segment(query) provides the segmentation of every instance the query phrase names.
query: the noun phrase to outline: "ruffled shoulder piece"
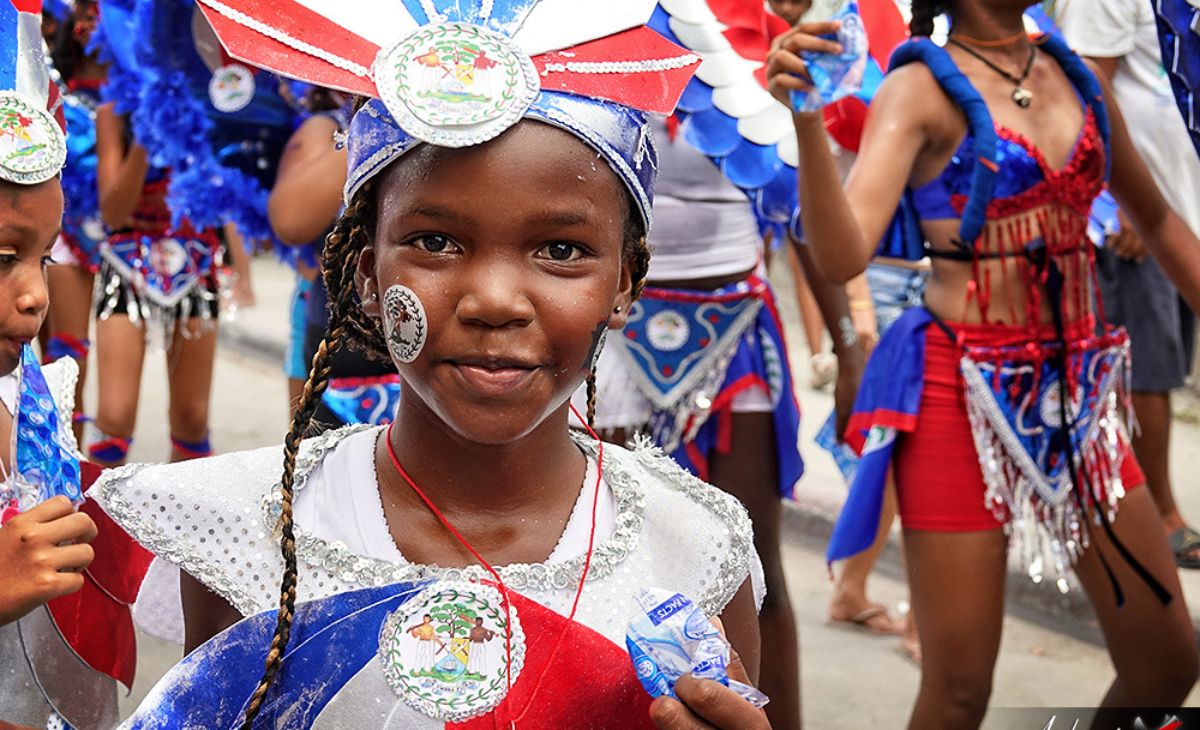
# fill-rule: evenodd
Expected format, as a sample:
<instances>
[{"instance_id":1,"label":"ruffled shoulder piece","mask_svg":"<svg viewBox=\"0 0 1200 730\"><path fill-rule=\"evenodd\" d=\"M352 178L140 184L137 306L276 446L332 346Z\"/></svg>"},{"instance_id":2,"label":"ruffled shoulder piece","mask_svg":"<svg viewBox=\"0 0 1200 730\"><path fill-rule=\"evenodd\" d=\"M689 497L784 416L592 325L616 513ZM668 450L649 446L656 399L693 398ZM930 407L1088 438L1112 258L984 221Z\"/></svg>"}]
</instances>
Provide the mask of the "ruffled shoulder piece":
<instances>
[{"instance_id":1,"label":"ruffled shoulder piece","mask_svg":"<svg viewBox=\"0 0 1200 730\"><path fill-rule=\"evenodd\" d=\"M284 568L274 534L275 524L268 521L264 504L280 477L281 445L165 465L133 464L104 472L89 494L128 533L150 551L192 575L246 616L268 609L274 604L273 587ZM300 464L306 463L314 452L322 450L328 441L352 429L343 429L303 443L298 458Z\"/></svg>"},{"instance_id":2,"label":"ruffled shoulder piece","mask_svg":"<svg viewBox=\"0 0 1200 730\"><path fill-rule=\"evenodd\" d=\"M107 472L91 491L98 503L143 546L194 576L246 616L272 608L283 566L274 532L281 506L279 487L280 446L167 465L132 465ZM631 450L605 445L603 471L617 503L616 530L596 545L587 581L617 593L625 592L625 582L670 588L690 595L710 616L719 614L757 566L750 521L743 507L731 496L694 478L653 447L641 443ZM432 580L480 580L488 578L481 567L453 568L382 560L354 553L345 544L313 534L299 519L295 525L300 600L320 598L341 592L398 583ZM532 564L512 564L498 568L507 585L552 607L570 593L582 574L583 557ZM308 475L348 437L372 427L359 425L328 432L302 444L295 471L297 494L308 487ZM576 439L585 452L595 455L595 443L583 437Z\"/></svg>"},{"instance_id":3,"label":"ruffled shoulder piece","mask_svg":"<svg viewBox=\"0 0 1200 730\"><path fill-rule=\"evenodd\" d=\"M655 546L649 551L652 556L656 553L670 572L695 573L690 579L702 588L694 594L697 604L709 617L720 614L748 578L755 582L755 603L761 603L762 594L761 567L753 542L753 531L749 516L743 505L732 495L699 479L682 468L647 438L638 438L626 449L606 444L605 455L614 450L614 460L633 471L643 492L646 506L644 532L646 539Z\"/></svg>"}]
</instances>

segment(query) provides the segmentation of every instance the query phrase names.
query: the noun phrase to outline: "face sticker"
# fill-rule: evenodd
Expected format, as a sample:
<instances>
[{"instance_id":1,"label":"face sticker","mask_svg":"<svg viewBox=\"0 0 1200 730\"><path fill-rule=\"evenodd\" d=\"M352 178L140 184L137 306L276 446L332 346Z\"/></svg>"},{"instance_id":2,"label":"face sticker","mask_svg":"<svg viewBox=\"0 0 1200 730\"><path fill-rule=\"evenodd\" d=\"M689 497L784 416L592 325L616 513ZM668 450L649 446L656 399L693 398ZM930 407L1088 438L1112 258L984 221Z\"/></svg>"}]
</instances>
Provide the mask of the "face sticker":
<instances>
[{"instance_id":1,"label":"face sticker","mask_svg":"<svg viewBox=\"0 0 1200 730\"><path fill-rule=\"evenodd\" d=\"M414 291L402 285L393 285L385 293L383 300L383 309L382 324L389 351L393 359L399 363L411 363L417 359L425 344L427 335L427 319L422 303Z\"/></svg>"},{"instance_id":2,"label":"face sticker","mask_svg":"<svg viewBox=\"0 0 1200 730\"><path fill-rule=\"evenodd\" d=\"M608 320L598 322L592 336L592 344L588 354L585 358L582 366L585 371L594 371L598 363L607 336L608 328Z\"/></svg>"}]
</instances>

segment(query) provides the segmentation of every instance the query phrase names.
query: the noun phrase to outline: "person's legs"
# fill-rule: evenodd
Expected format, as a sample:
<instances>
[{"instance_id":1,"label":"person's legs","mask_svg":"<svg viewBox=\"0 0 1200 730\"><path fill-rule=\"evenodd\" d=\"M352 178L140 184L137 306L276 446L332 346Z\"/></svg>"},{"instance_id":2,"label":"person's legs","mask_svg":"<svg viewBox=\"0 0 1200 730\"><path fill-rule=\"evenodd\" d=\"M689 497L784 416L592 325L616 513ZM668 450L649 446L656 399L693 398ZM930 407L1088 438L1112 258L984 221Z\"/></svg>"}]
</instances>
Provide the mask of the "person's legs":
<instances>
[{"instance_id":1,"label":"person's legs","mask_svg":"<svg viewBox=\"0 0 1200 730\"><path fill-rule=\"evenodd\" d=\"M55 265L47 268L48 284L51 294L48 318L50 338L47 347L53 351L59 346L72 352L49 352L51 356L59 355L74 357L79 365L79 376L76 386L74 411L78 414L84 413L84 389L87 371L89 348L88 340L92 309L93 274L85 267L70 265ZM73 426L77 443L83 444L83 420L77 418Z\"/></svg>"},{"instance_id":2,"label":"person's legs","mask_svg":"<svg viewBox=\"0 0 1200 730\"><path fill-rule=\"evenodd\" d=\"M1130 398L1141 430L1131 438L1131 446L1147 478L1147 486L1161 517L1163 526L1168 534L1186 526L1174 499L1171 484L1169 464L1169 451L1172 415L1170 392L1134 392Z\"/></svg>"},{"instance_id":3,"label":"person's legs","mask_svg":"<svg viewBox=\"0 0 1200 730\"><path fill-rule=\"evenodd\" d=\"M1196 639L1171 552L1163 536L1161 522L1148 489L1132 489L1122 501L1113 526L1116 536L1132 554L1171 594L1172 600L1165 606L1118 553L1103 530L1093 524L1090 531L1091 545L1080 558L1076 570L1097 614L1117 675L1103 699L1104 707L1178 707L1188 695L1200 672L1200 657L1197 652ZM1124 603L1119 605L1106 572L1100 560L1101 553L1114 573L1124 597Z\"/></svg>"},{"instance_id":4,"label":"person's legs","mask_svg":"<svg viewBox=\"0 0 1200 730\"><path fill-rule=\"evenodd\" d=\"M905 529L906 558L915 622L920 633L923 656L920 690L908 725L915 730L977 729L985 716L991 691L994 666L998 654L1003 623L1007 541L1001 529L974 532L933 532Z\"/></svg>"},{"instance_id":5,"label":"person's legs","mask_svg":"<svg viewBox=\"0 0 1200 730\"><path fill-rule=\"evenodd\" d=\"M251 307L255 305L256 301L252 283L251 270L251 255L246 248L245 241L234 224L230 223L223 228L224 239L227 247L228 261L230 268L235 277L232 286L233 301L236 307Z\"/></svg>"},{"instance_id":6,"label":"person's legs","mask_svg":"<svg viewBox=\"0 0 1200 730\"><path fill-rule=\"evenodd\" d=\"M99 319L96 324L96 371L99 397L95 425L100 434L99 441L89 447L89 459L103 466L115 466L125 463L129 443L135 430L145 347L145 334L143 329L133 324L127 316L114 314L106 319Z\"/></svg>"},{"instance_id":7,"label":"person's legs","mask_svg":"<svg viewBox=\"0 0 1200 730\"><path fill-rule=\"evenodd\" d=\"M1146 485L1161 519L1161 527L1168 537L1178 534L1184 539L1179 540L1180 551L1175 555L1176 562L1189 568L1200 563L1200 546L1195 539L1189 542L1186 538L1188 526L1174 498L1170 470L1170 442L1173 416L1170 392L1133 392L1131 398L1132 404L1140 429L1131 439L1132 449L1146 476Z\"/></svg>"},{"instance_id":8,"label":"person's legs","mask_svg":"<svg viewBox=\"0 0 1200 730\"><path fill-rule=\"evenodd\" d=\"M886 491L876 539L870 548L841 562L839 571L835 574L834 589L829 608L829 616L832 621L859 623L875 632L883 634L895 634L900 632L901 628L882 607L870 601L867 596L867 581L880 555L885 548L897 508L893 481L890 477Z\"/></svg>"},{"instance_id":9,"label":"person's legs","mask_svg":"<svg viewBox=\"0 0 1200 730\"><path fill-rule=\"evenodd\" d=\"M209 436L209 410L217 341L217 327L196 318L177 324L168 355L169 403L170 434L173 444L171 458L173 462L206 455Z\"/></svg>"},{"instance_id":10,"label":"person's legs","mask_svg":"<svg viewBox=\"0 0 1200 730\"><path fill-rule=\"evenodd\" d=\"M799 641L787 589L780 548L781 499L778 490L779 480L774 422L771 412L757 413L733 413L732 448L728 453L715 453L710 456L709 482L738 498L746 507L753 523L756 549L762 561L766 580L766 597L759 616L762 646L769 647L771 662L763 662L759 686L771 699L766 711L774 730L784 730L801 727Z\"/></svg>"}]
</instances>

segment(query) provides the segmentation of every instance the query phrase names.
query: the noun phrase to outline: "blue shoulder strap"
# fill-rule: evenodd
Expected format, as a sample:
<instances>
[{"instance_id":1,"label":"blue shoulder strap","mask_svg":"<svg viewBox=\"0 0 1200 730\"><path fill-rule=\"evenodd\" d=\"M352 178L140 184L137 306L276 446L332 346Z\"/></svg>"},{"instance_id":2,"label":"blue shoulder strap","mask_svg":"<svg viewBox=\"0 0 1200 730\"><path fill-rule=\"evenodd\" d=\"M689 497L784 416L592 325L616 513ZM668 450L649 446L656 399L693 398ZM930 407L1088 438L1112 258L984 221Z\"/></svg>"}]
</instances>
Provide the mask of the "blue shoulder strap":
<instances>
[{"instance_id":1,"label":"blue shoulder strap","mask_svg":"<svg viewBox=\"0 0 1200 730\"><path fill-rule=\"evenodd\" d=\"M974 167L969 195L960 220L959 239L968 247L978 237L986 220L986 208L992 199L996 175L998 171L997 150L998 140L992 118L985 102L944 49L927 38L915 38L898 47L890 59L889 71L915 61L926 65L944 92L964 112L974 143L974 149L980 164ZM1106 160L1106 178L1111 165L1111 156L1109 148L1110 127L1102 90L1096 78L1082 61L1057 34L1046 34L1038 41L1042 50L1053 57L1091 109L1105 146Z\"/></svg>"},{"instance_id":2,"label":"blue shoulder strap","mask_svg":"<svg viewBox=\"0 0 1200 730\"><path fill-rule=\"evenodd\" d=\"M986 220L986 209L992 198L996 175L999 169L997 159L997 136L992 118L984 100L946 52L926 37L911 39L897 48L889 61L889 72L912 62L921 62L927 66L944 92L964 112L974 143L974 149L980 163L974 167L969 196L960 221L959 237L964 246L970 247L979 235Z\"/></svg>"},{"instance_id":3,"label":"blue shoulder strap","mask_svg":"<svg viewBox=\"0 0 1200 730\"><path fill-rule=\"evenodd\" d=\"M1091 110L1104 144L1106 164L1106 180L1111 172L1110 123L1105 104L1103 91L1101 85L1087 65L1073 52L1058 34L1046 34L1038 41L1041 49L1055 59Z\"/></svg>"}]
</instances>

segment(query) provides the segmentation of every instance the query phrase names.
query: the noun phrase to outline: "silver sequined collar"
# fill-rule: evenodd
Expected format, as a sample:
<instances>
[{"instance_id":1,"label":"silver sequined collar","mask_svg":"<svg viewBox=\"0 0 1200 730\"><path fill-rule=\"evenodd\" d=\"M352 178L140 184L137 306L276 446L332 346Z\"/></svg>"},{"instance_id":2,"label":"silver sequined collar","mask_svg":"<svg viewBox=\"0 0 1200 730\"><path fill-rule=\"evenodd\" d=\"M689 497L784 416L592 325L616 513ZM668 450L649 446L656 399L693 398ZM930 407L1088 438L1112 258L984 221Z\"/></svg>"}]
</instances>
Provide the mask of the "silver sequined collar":
<instances>
[{"instance_id":1,"label":"silver sequined collar","mask_svg":"<svg viewBox=\"0 0 1200 730\"><path fill-rule=\"evenodd\" d=\"M359 555L339 541L329 541L311 534L298 523L295 527L297 556L301 563L325 571L348 584L370 587L405 581L417 581L436 578L448 580L479 580L490 577L481 566L450 568L404 562L395 563ZM611 574L637 546L644 521L644 498L641 488L627 464L622 463L628 455L619 449L608 449L602 467L604 477L614 496L617 508L616 527L612 535L595 547L587 580L598 580ZM514 590L564 590L577 585L583 570L585 556L578 556L570 559L537 563L517 563L497 568L506 584ZM296 492L303 490L313 469L347 437L374 427L358 425L330 431L303 444L295 470ZM281 483L276 483L263 503L267 525L276 524L282 510ZM595 458L596 452L594 441L573 433L575 442L590 457Z\"/></svg>"}]
</instances>

